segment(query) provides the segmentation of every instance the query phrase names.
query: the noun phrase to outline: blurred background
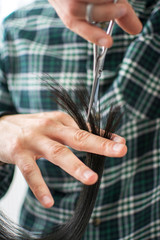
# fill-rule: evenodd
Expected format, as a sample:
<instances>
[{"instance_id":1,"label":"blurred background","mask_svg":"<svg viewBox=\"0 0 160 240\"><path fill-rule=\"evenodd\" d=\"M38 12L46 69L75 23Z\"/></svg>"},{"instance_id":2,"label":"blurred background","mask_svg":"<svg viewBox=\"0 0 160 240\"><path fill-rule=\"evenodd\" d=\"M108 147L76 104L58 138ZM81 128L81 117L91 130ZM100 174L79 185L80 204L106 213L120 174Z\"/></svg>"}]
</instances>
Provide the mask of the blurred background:
<instances>
[{"instance_id":1,"label":"blurred background","mask_svg":"<svg viewBox=\"0 0 160 240\"><path fill-rule=\"evenodd\" d=\"M4 17L10 14L10 13L18 8L19 8L33 1L34 0L0 0L0 23Z\"/></svg>"},{"instance_id":2,"label":"blurred background","mask_svg":"<svg viewBox=\"0 0 160 240\"><path fill-rule=\"evenodd\" d=\"M19 214L19 213L24 197L27 187L27 185L23 177L18 169L16 168L14 179L6 195L1 199L0 200L0 209L11 219L15 222L18 222ZM12 12L17 9L33 1L34 0L0 0L0 24L4 18ZM1 35L1 30L0 33L0 40L2 36Z\"/></svg>"}]
</instances>

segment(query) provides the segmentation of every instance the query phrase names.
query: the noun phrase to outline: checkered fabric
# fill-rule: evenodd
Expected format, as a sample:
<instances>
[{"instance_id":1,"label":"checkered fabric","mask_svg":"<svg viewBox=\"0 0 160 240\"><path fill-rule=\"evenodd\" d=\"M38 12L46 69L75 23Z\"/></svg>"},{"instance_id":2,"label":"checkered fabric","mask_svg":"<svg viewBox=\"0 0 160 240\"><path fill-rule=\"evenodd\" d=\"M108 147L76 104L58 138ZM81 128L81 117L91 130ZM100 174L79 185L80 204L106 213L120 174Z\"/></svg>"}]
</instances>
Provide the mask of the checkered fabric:
<instances>
[{"instance_id":1,"label":"checkered fabric","mask_svg":"<svg viewBox=\"0 0 160 240\"><path fill-rule=\"evenodd\" d=\"M160 0L131 0L130 2L143 23L144 27L142 32L138 35L134 36L127 34L116 25L113 32L114 46L108 51L100 84L100 101L103 127L110 104L121 105L124 112L121 126L118 133L126 138L128 149L127 155L122 158L106 158L105 168L99 192L93 213L82 240L156 240L160 239L160 56ZM44 0L39 0L11 14L3 23L4 33L1 47L0 70L0 111L16 111L20 113L34 113L59 109L51 97L51 92L46 87L41 77L44 73L54 77L62 86L66 88L75 102L77 101L72 89L78 90L86 88L90 91L93 79L93 53L92 44L87 42L68 29L64 25L48 2ZM26 196L21 212L20 223L26 228L34 232L52 231L53 227L66 221L72 216L81 187L81 184L66 173L43 158L38 163L44 178L55 199L55 205L50 209L44 209L29 190ZM0 195L3 196L9 185L13 174L13 166L0 166ZM80 158L84 157L82 153L76 153Z\"/></svg>"}]
</instances>

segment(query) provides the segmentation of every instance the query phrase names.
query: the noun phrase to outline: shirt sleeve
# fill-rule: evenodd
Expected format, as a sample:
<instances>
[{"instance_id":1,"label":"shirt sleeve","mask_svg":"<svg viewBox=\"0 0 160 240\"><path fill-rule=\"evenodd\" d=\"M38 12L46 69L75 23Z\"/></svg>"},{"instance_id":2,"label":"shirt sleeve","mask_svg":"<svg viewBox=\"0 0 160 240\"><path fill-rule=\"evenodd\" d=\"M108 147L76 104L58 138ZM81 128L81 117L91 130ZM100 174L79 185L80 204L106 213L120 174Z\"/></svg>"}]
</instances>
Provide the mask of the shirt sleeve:
<instances>
[{"instance_id":1,"label":"shirt sleeve","mask_svg":"<svg viewBox=\"0 0 160 240\"><path fill-rule=\"evenodd\" d=\"M122 101L125 108L125 111L131 119L137 118L138 119L155 119L160 118L160 110L159 106L160 102L160 87L159 83L160 75L160 30L159 26L160 22L160 17L159 4L157 4L147 20L143 19L144 26L141 34L137 35L136 39L130 44L125 54L122 62L120 68L117 83L117 92L119 99L118 100Z\"/></svg>"},{"instance_id":2,"label":"shirt sleeve","mask_svg":"<svg viewBox=\"0 0 160 240\"><path fill-rule=\"evenodd\" d=\"M13 178L15 166L14 165L6 164L7 165L0 166L0 198L1 198L5 195L8 190Z\"/></svg>"},{"instance_id":3,"label":"shirt sleeve","mask_svg":"<svg viewBox=\"0 0 160 240\"><path fill-rule=\"evenodd\" d=\"M6 112L15 112L15 108L12 102L12 101L8 88L7 83L7 79L5 75L5 69L3 61L3 59L5 56L5 47L4 49L5 44L3 40L4 39L0 39L0 115L1 115ZM13 165L5 164L7 165L0 166L0 198L2 198L4 196L8 189L11 183L14 173L14 165ZM4 34L1 27L2 34Z\"/></svg>"},{"instance_id":4,"label":"shirt sleeve","mask_svg":"<svg viewBox=\"0 0 160 240\"><path fill-rule=\"evenodd\" d=\"M8 88L7 78L6 69L7 66L5 66L4 62L8 62L6 60L8 55L7 50L6 44L4 38L5 34L6 34L3 28L3 26L0 26L0 32L2 36L2 39L0 39L0 114L4 112L16 112L16 110L12 101L12 98Z\"/></svg>"}]
</instances>

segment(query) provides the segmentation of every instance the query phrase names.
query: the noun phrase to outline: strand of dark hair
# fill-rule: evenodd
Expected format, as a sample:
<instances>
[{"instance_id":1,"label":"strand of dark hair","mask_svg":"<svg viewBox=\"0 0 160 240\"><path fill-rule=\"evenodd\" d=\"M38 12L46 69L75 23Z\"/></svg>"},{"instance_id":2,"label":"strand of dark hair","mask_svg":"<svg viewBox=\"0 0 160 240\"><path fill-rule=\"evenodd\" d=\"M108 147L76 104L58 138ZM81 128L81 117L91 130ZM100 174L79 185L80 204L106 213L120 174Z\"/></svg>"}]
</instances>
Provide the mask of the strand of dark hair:
<instances>
[{"instance_id":1,"label":"strand of dark hair","mask_svg":"<svg viewBox=\"0 0 160 240\"><path fill-rule=\"evenodd\" d=\"M32 239L47 240L80 240L82 237L85 231L93 210L98 192L104 167L105 157L97 154L87 153L86 156L85 164L98 174L98 180L95 184L90 186L84 185L81 190L79 198L76 205L75 210L73 215L67 222L53 230L53 233L41 237L31 236L28 232L23 229L19 227L15 227L12 222L8 221L6 217L1 214L0 219L0 239L5 240L28 240ZM83 116L81 111L73 101L65 89L61 86L53 79L51 83L46 79L47 85L49 85L54 97L54 99L75 121L78 124L79 128L97 135L100 135L100 120L95 111L93 108L89 118L89 125L87 124L85 119ZM120 120L121 116L119 108L115 108L111 107L109 112L105 130L101 132L101 136L105 138L110 139L112 134L115 130ZM86 91L79 91L77 95L84 110L87 116L88 106L89 96Z\"/></svg>"}]
</instances>

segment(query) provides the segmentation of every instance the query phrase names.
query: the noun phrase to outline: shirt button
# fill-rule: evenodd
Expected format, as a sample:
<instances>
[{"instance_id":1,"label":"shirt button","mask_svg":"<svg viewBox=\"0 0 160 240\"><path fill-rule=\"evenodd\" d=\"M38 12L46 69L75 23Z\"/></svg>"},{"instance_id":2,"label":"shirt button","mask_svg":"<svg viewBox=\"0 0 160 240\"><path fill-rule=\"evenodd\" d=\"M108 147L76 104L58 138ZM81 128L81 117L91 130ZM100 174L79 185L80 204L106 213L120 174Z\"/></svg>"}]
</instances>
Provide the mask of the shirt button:
<instances>
[{"instance_id":1,"label":"shirt button","mask_svg":"<svg viewBox=\"0 0 160 240\"><path fill-rule=\"evenodd\" d=\"M93 221L93 225L96 227L100 225L101 223L101 219L97 217L98 218L94 218Z\"/></svg>"}]
</instances>

